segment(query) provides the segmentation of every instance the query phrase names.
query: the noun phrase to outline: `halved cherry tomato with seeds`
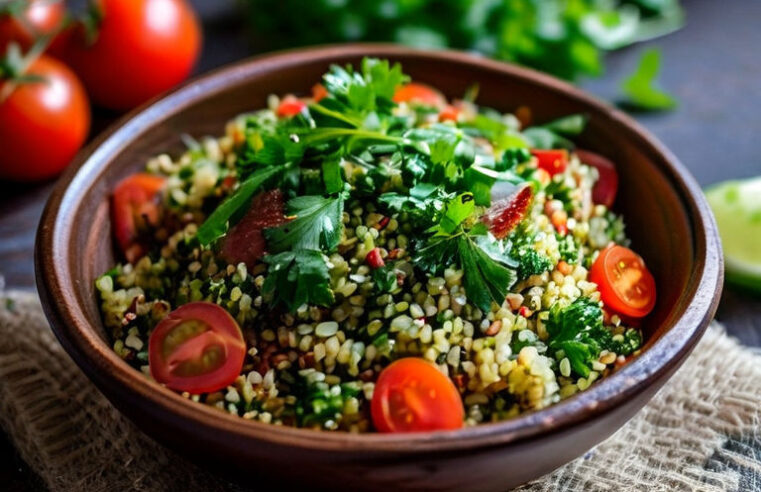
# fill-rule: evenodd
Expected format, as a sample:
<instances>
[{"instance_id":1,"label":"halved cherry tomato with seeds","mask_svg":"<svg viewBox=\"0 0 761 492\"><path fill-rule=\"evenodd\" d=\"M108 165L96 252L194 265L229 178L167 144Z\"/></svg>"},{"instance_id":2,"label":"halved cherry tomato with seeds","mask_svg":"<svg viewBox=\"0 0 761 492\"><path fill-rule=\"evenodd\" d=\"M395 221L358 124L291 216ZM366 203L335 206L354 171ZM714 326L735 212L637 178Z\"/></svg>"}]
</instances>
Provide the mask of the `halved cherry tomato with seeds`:
<instances>
[{"instance_id":1,"label":"halved cherry tomato with seeds","mask_svg":"<svg viewBox=\"0 0 761 492\"><path fill-rule=\"evenodd\" d=\"M398 103L402 102L415 103L437 107L443 107L446 103L445 97L437 90L425 84L413 82L398 87L393 97L393 101Z\"/></svg>"},{"instance_id":2,"label":"halved cherry tomato with seeds","mask_svg":"<svg viewBox=\"0 0 761 492\"><path fill-rule=\"evenodd\" d=\"M482 221L487 225L494 236L498 239L504 239L525 216L533 197L533 189L528 184L519 189L511 196L500 200L492 204L482 217Z\"/></svg>"},{"instance_id":3,"label":"halved cherry tomato with seeds","mask_svg":"<svg viewBox=\"0 0 761 492\"><path fill-rule=\"evenodd\" d=\"M298 114L306 107L306 103L300 100L292 95L286 95L281 101L278 107L276 112L278 117L290 117L294 116Z\"/></svg>"},{"instance_id":4,"label":"halved cherry tomato with seeds","mask_svg":"<svg viewBox=\"0 0 761 492\"><path fill-rule=\"evenodd\" d=\"M590 270L589 280L597 284L604 305L611 310L628 317L639 318L646 316L654 307L656 300L656 288L654 279L641 257L630 249L619 245L611 245L600 252Z\"/></svg>"},{"instance_id":5,"label":"halved cherry tomato with seeds","mask_svg":"<svg viewBox=\"0 0 761 492\"><path fill-rule=\"evenodd\" d=\"M457 429L463 425L464 409L461 396L451 380L443 374L431 363L423 359L411 357L397 360L385 368L380 374L375 386L371 406L371 415L375 428L380 432L410 432Z\"/></svg>"},{"instance_id":6,"label":"halved cherry tomato with seeds","mask_svg":"<svg viewBox=\"0 0 761 492\"><path fill-rule=\"evenodd\" d=\"M532 149L531 154L537 158L537 164L539 169L542 169L550 174L550 176L563 172L566 168L568 163L569 155L567 150L563 149L544 150L538 149Z\"/></svg>"},{"instance_id":7,"label":"halved cherry tomato with seeds","mask_svg":"<svg viewBox=\"0 0 761 492\"><path fill-rule=\"evenodd\" d=\"M159 193L165 185L165 177L143 173L139 173L123 179L115 188L112 200L112 221L117 242L128 261L133 263L145 254L146 250L139 237L144 234L147 230L158 225L160 218Z\"/></svg>"},{"instance_id":8,"label":"halved cherry tomato with seeds","mask_svg":"<svg viewBox=\"0 0 761 492\"><path fill-rule=\"evenodd\" d=\"M597 169L599 176L593 187L592 194L592 199L595 204L602 204L609 208L613 205L617 194L618 184L619 179L614 164L608 159L596 153L578 148L575 152L582 163L593 167Z\"/></svg>"},{"instance_id":9,"label":"halved cherry tomato with seeds","mask_svg":"<svg viewBox=\"0 0 761 492\"><path fill-rule=\"evenodd\" d=\"M190 302L173 311L154 328L149 340L149 366L152 377L157 381L176 391L185 391L192 394L206 393L220 390L233 383L241 372L246 352L245 342L238 324L226 310L215 304L207 302Z\"/></svg>"}]
</instances>

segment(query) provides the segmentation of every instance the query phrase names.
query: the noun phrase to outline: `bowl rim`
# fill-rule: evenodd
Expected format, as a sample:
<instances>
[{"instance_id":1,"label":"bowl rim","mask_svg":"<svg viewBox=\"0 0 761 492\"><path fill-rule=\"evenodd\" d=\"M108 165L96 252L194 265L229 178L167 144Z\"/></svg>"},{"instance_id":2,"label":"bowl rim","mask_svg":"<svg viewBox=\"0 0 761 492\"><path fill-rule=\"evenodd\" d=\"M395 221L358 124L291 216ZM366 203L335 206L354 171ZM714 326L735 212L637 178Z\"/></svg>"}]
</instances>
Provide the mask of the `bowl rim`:
<instances>
[{"instance_id":1,"label":"bowl rim","mask_svg":"<svg viewBox=\"0 0 761 492\"><path fill-rule=\"evenodd\" d=\"M214 433L310 450L342 452L367 451L405 453L457 451L505 444L552 434L589 421L621 405L646 389L652 382L669 376L692 350L712 318L718 305L723 279L722 255L716 224L701 190L689 172L663 144L625 113L567 83L537 71L456 51L425 51L381 42L321 46L284 51L253 57L222 67L196 78L132 111L118 120L81 151L57 184L43 211L35 246L35 266L37 285L45 312L58 339L72 358L96 384L120 387L133 403L140 400L162 410L165 416L193 425L198 432ZM148 379L116 355L88 323L70 287L76 280L67 266L68 244L73 224L72 215L82 203L81 192L107 171L104 162L120 152L143 127L161 121L162 115L180 112L186 107L259 73L287 70L303 63L366 55L384 58L415 57L446 63L467 64L535 85L539 89L560 92L624 128L670 182L684 207L694 234L695 267L681 299L690 300L682 315L666 333L633 361L583 392L546 408L507 420L448 431L395 434L328 432L274 425L244 419L192 401ZM693 303L696 299L711 299L707 302Z\"/></svg>"}]
</instances>

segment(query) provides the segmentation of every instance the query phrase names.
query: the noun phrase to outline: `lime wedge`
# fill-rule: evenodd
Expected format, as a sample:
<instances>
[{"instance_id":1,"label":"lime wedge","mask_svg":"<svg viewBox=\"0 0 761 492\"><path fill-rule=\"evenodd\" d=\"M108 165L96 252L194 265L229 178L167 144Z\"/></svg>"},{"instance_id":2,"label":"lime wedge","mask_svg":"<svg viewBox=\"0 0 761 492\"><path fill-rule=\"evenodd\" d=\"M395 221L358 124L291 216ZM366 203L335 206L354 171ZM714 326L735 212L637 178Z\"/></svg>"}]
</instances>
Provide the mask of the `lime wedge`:
<instances>
[{"instance_id":1,"label":"lime wedge","mask_svg":"<svg viewBox=\"0 0 761 492\"><path fill-rule=\"evenodd\" d=\"M704 191L717 221L724 251L727 281L750 289L761 294L761 177L744 180L728 181L712 186Z\"/></svg>"}]
</instances>

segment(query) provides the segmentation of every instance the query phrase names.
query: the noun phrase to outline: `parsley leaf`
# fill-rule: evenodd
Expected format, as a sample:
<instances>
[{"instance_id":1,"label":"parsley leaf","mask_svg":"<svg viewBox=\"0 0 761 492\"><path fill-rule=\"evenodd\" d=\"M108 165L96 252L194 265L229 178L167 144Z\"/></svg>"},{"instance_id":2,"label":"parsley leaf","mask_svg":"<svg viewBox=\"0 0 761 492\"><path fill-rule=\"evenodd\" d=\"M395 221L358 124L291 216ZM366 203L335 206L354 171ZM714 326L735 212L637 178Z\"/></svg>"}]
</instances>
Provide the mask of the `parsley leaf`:
<instances>
[{"instance_id":1,"label":"parsley leaf","mask_svg":"<svg viewBox=\"0 0 761 492\"><path fill-rule=\"evenodd\" d=\"M393 264L387 264L372 271L373 282L376 290L381 293L390 292L394 290L398 285L396 272Z\"/></svg>"},{"instance_id":2,"label":"parsley leaf","mask_svg":"<svg viewBox=\"0 0 761 492\"><path fill-rule=\"evenodd\" d=\"M676 107L677 103L673 96L659 88L656 83L656 79L660 70L661 53L658 49L652 48L643 52L635 72L622 83L621 88L626 98L622 103L635 109L650 111L667 110Z\"/></svg>"},{"instance_id":3,"label":"parsley leaf","mask_svg":"<svg viewBox=\"0 0 761 492\"><path fill-rule=\"evenodd\" d=\"M260 169L251 174L246 180L242 182L238 189L219 206L214 211L199 228L197 232L197 238L202 245L208 245L226 233L229 221L250 205L251 198L267 181L283 171L286 166L280 165Z\"/></svg>"},{"instance_id":4,"label":"parsley leaf","mask_svg":"<svg viewBox=\"0 0 761 492\"><path fill-rule=\"evenodd\" d=\"M334 64L323 78L328 96L310 108L316 119L335 122L357 128L361 127L370 128L374 127L375 113L389 114L395 105L392 100L396 87L407 81L408 77L402 73L401 64L390 65L389 61L370 58L363 58L360 73L350 65L344 68Z\"/></svg>"},{"instance_id":5,"label":"parsley leaf","mask_svg":"<svg viewBox=\"0 0 761 492\"><path fill-rule=\"evenodd\" d=\"M326 194L332 194L340 192L344 186L344 181L340 163L340 159L333 158L331 159L326 159L322 164L322 174Z\"/></svg>"},{"instance_id":6,"label":"parsley leaf","mask_svg":"<svg viewBox=\"0 0 761 492\"><path fill-rule=\"evenodd\" d=\"M497 261L478 245L471 236L463 235L458 238L457 244L461 265L464 271L463 281L466 294L470 300L484 312L490 311L492 300L500 304L504 301L510 287L515 283L516 277L515 271L509 268L502 263Z\"/></svg>"},{"instance_id":7,"label":"parsley leaf","mask_svg":"<svg viewBox=\"0 0 761 492\"><path fill-rule=\"evenodd\" d=\"M264 229L263 233L269 250L275 253L296 249L322 250L328 252L334 251L340 240L342 229L342 215L345 198L342 194L337 197L326 198L317 195L307 195L293 198L287 202L287 214L296 218L283 225L273 228Z\"/></svg>"},{"instance_id":8,"label":"parsley leaf","mask_svg":"<svg viewBox=\"0 0 761 492\"><path fill-rule=\"evenodd\" d=\"M601 350L605 349L620 355L628 355L641 347L642 339L638 331L634 329L628 329L624 334L622 340L615 340L611 331L603 326L603 314L599 303L588 298L579 297L566 307L557 302L551 306L548 319L546 325L549 336L549 348L556 351L562 350L569 361L574 372L583 377L587 377L590 372L590 364L599 357Z\"/></svg>"},{"instance_id":9,"label":"parsley leaf","mask_svg":"<svg viewBox=\"0 0 761 492\"><path fill-rule=\"evenodd\" d=\"M334 301L334 296L330 286L330 275L324 256L320 251L309 249L297 249L273 255L264 256L263 261L269 265L267 276L262 288L263 295L273 305L283 302L291 312L305 304L329 307Z\"/></svg>"},{"instance_id":10,"label":"parsley leaf","mask_svg":"<svg viewBox=\"0 0 761 492\"><path fill-rule=\"evenodd\" d=\"M422 246L417 249L413 262L417 267L431 274L440 274L445 265L458 264L464 271L463 282L468 298L483 311L490 311L492 300L501 304L504 300L508 290L516 281L515 262L506 253L505 244L492 237L481 222L467 229L465 227L476 211L472 193L463 193L448 201L439 219L439 223L428 230L433 233Z\"/></svg>"}]
</instances>

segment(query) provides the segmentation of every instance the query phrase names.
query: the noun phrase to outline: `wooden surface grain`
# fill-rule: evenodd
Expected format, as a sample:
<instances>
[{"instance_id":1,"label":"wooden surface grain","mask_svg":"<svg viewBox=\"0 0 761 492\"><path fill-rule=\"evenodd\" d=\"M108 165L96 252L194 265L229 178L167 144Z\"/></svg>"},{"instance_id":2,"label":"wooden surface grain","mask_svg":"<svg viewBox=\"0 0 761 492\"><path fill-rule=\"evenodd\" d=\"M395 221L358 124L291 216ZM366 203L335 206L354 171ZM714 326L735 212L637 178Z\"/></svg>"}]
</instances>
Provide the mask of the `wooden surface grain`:
<instances>
[{"instance_id":1,"label":"wooden surface grain","mask_svg":"<svg viewBox=\"0 0 761 492\"><path fill-rule=\"evenodd\" d=\"M761 131L761 94L758 90L758 82L761 78L761 30L757 28L761 13L761 0L684 0L689 22L683 30L653 43L662 48L664 61L662 84L680 99L680 107L672 113L637 115L637 119L662 140L684 162L702 186L726 179L761 175L761 166L756 135ZM38 219L53 184L25 185L0 183L0 275L6 288L34 289L32 252ZM257 48L248 46L246 35L232 11L217 7L205 10L204 25L206 41L198 72L203 72L246 56ZM722 298L717 317L726 326L727 331L748 345L761 346L761 299L727 287ZM601 79L583 82L581 86L609 101L618 97L618 82L634 68L642 46L638 46L608 56L608 73ZM0 434L0 482L4 490L39 490L40 483L18 458L7 440ZM100 131L115 115L97 112L93 133Z\"/></svg>"}]
</instances>

